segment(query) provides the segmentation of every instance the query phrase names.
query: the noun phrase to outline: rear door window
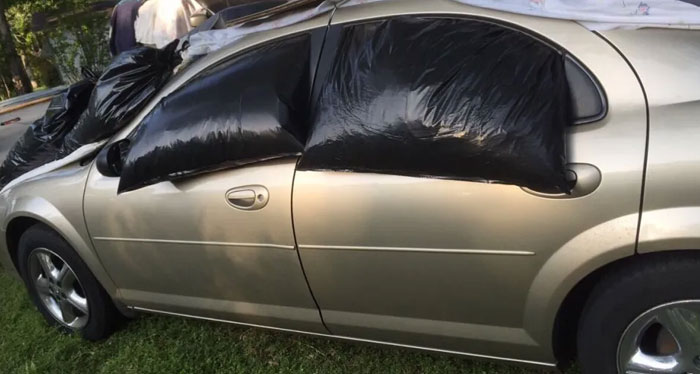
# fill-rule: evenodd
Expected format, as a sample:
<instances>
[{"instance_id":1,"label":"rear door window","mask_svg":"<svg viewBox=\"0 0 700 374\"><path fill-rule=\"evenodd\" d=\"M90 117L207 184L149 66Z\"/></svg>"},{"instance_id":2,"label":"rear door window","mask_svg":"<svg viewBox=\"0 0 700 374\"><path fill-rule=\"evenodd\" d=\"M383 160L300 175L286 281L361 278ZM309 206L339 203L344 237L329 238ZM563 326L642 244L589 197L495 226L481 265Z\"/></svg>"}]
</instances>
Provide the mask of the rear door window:
<instances>
[{"instance_id":1,"label":"rear door window","mask_svg":"<svg viewBox=\"0 0 700 374\"><path fill-rule=\"evenodd\" d=\"M315 95L310 137L299 166L303 170L343 170L514 184L540 190L568 192L565 173L565 131L574 121L565 55L537 39L517 30L475 20L421 17L397 17L375 22L341 26L336 53L324 62L329 66Z\"/></svg>"}]
</instances>

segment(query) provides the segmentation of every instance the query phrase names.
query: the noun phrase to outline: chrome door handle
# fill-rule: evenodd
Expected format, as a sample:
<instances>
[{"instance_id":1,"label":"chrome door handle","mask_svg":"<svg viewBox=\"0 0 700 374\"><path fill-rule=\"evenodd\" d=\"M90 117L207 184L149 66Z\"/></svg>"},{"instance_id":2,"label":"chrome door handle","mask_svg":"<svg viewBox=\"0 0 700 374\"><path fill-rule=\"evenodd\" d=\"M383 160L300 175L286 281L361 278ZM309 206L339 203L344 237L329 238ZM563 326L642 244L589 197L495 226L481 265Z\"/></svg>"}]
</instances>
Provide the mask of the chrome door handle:
<instances>
[{"instance_id":1,"label":"chrome door handle","mask_svg":"<svg viewBox=\"0 0 700 374\"><path fill-rule=\"evenodd\" d=\"M559 193L549 193L537 191L525 187L521 187L523 191L536 196L552 199L567 199L585 196L595 191L601 183L602 177L600 170L593 165L584 163L567 164L567 179L572 185L571 194Z\"/></svg>"},{"instance_id":2,"label":"chrome door handle","mask_svg":"<svg viewBox=\"0 0 700 374\"><path fill-rule=\"evenodd\" d=\"M235 208L243 210L258 210L264 208L267 204L269 200L269 192L264 186L256 185L245 186L237 187L226 192L226 199L229 204Z\"/></svg>"}]
</instances>

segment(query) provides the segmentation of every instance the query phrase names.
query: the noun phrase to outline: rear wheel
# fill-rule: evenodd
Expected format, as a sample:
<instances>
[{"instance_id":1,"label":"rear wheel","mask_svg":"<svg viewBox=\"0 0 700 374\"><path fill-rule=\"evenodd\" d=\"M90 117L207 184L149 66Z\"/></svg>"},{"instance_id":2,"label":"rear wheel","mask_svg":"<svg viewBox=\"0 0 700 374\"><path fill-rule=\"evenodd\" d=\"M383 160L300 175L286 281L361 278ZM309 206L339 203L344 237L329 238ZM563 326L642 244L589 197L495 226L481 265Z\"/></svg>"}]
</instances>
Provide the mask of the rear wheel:
<instances>
[{"instance_id":1,"label":"rear wheel","mask_svg":"<svg viewBox=\"0 0 700 374\"><path fill-rule=\"evenodd\" d=\"M20 271L33 302L48 322L67 332L76 332L89 340L99 340L109 336L118 320L119 315L109 296L97 281L82 260L68 243L58 234L44 225L37 224L28 229L20 238L18 252L18 256Z\"/></svg>"},{"instance_id":2,"label":"rear wheel","mask_svg":"<svg viewBox=\"0 0 700 374\"><path fill-rule=\"evenodd\" d=\"M660 305L645 312L632 322L624 332L618 346L618 367L623 371L629 372L676 373L695 373L700 372L700 301L678 301Z\"/></svg>"},{"instance_id":3,"label":"rear wheel","mask_svg":"<svg viewBox=\"0 0 700 374\"><path fill-rule=\"evenodd\" d=\"M700 373L700 256L677 253L678 256L649 256L629 266L612 269L595 288L584 309L578 333L578 349L580 365L584 374L631 373Z\"/></svg>"}]
</instances>

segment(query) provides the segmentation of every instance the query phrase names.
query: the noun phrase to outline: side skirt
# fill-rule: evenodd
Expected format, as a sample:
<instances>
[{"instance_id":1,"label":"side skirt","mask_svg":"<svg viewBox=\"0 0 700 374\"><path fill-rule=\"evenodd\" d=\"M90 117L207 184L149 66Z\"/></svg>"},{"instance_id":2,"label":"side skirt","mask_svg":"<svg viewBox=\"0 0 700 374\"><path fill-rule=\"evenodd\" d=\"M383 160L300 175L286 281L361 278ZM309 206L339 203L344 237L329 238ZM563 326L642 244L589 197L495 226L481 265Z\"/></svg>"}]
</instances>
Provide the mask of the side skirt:
<instances>
[{"instance_id":1,"label":"side skirt","mask_svg":"<svg viewBox=\"0 0 700 374\"><path fill-rule=\"evenodd\" d=\"M497 361L540 368L556 369L556 364L552 363L524 360L494 356L469 353L433 348L380 341L343 336L309 332L248 323L191 315L137 307L128 307L135 311L173 316L218 322L250 327L266 329L284 332L344 340L354 342L384 345L408 349L454 355L475 359L493 361Z\"/></svg>"}]
</instances>

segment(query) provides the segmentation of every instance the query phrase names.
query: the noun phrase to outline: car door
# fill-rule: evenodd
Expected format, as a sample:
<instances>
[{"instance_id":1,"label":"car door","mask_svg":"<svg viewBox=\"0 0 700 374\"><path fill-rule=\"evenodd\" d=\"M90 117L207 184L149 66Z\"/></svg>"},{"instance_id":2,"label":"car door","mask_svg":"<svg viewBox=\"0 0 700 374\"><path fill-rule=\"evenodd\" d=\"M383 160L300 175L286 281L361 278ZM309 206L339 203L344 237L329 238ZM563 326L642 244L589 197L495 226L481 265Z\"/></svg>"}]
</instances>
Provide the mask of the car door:
<instances>
[{"instance_id":1,"label":"car door","mask_svg":"<svg viewBox=\"0 0 700 374\"><path fill-rule=\"evenodd\" d=\"M324 53L322 71L329 75L316 80L334 84L334 79L348 79L330 72L336 53L343 54L342 44L333 52L333 38L342 40L344 31L399 16L453 18L469 22L486 22L528 34L569 56L567 70L578 117L567 134L569 168L578 175L572 195L540 193L512 185L353 172L325 171L296 171L293 202L295 231L303 265L328 329L338 335L489 356L507 356L552 362L551 335L558 301L549 297L584 276L579 268L585 262L602 263L633 253L639 212L646 133L645 103L639 83L621 56L597 35L572 22L520 16L471 7L452 1L430 1L408 0L352 6L336 10L327 42L329 56ZM384 61L368 61L386 73L385 81L392 82L391 65ZM393 61L398 66L410 66L411 61ZM417 60L427 51L415 50ZM460 51L444 49L444 54ZM592 104L593 112L584 113Z\"/></svg>"},{"instance_id":2,"label":"car door","mask_svg":"<svg viewBox=\"0 0 700 374\"><path fill-rule=\"evenodd\" d=\"M86 188L84 207L87 226L97 254L116 285L122 301L138 310L147 310L326 333L305 280L296 250L291 217L291 191L297 157L287 157L221 170L220 165L211 171L186 178L166 181L118 194L119 178L100 171L99 162L92 166ZM256 44L255 40L313 40L311 44L322 42L328 18L294 26L298 31L290 38L283 30L254 38L231 51L222 51L204 58L173 79L171 86L164 89L161 98L187 91L188 82L211 70L217 74L232 74L223 81L246 86L243 96L235 96L231 103L225 86L215 94L218 105L206 105L202 97L191 97L189 107L176 109L183 115L179 119L194 118L198 128L182 128L180 133L200 132L206 137L210 128L216 107L234 106L240 108L237 129L231 133L248 131L245 121L260 121L263 130L274 113L246 112L244 107L260 99L254 93L259 91L254 80L244 76L248 70L239 66L239 61L256 61L257 57L246 59L248 53L262 53L269 50L266 42ZM264 136L249 136L243 146L256 150L266 146ZM288 61L278 61L268 74L283 77ZM317 61L320 47L297 51L301 57L310 54L308 61ZM208 157L203 152L183 156L204 162ZM315 62L309 62L307 87L312 83ZM131 132L133 128L116 137L105 153ZM171 132L163 131L162 137L172 136ZM176 91L180 85L186 90Z\"/></svg>"}]
</instances>

